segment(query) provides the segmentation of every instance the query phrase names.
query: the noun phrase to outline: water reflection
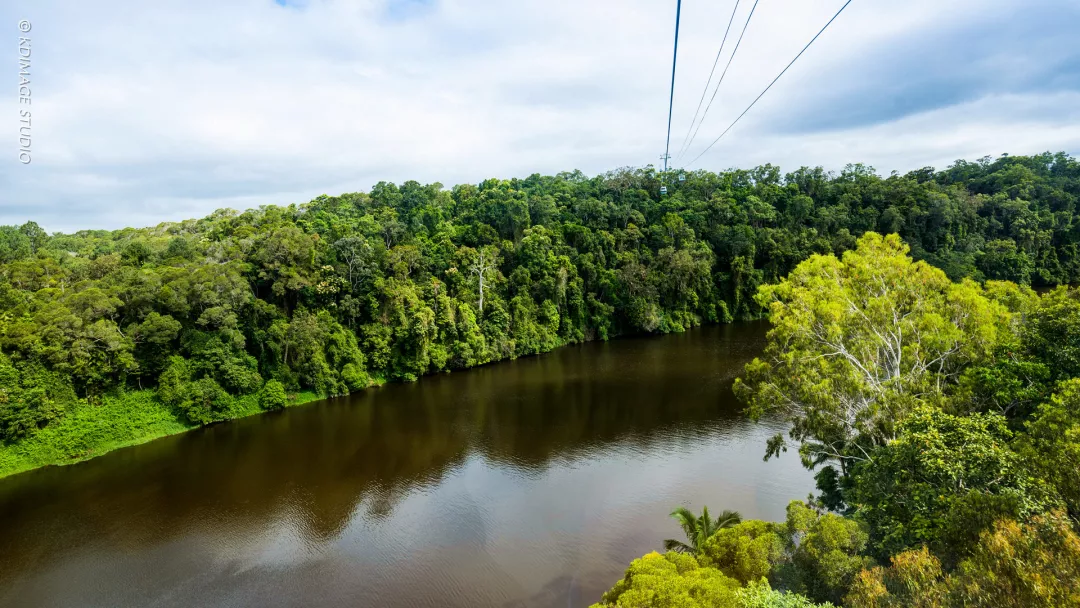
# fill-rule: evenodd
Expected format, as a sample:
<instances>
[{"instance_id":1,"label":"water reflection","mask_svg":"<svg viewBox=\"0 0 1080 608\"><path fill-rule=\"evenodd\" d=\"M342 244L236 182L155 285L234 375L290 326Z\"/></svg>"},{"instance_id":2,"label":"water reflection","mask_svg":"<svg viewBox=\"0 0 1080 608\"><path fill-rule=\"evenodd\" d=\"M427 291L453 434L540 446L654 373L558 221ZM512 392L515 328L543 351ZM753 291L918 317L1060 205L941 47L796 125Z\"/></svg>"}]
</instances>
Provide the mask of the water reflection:
<instances>
[{"instance_id":1,"label":"water reflection","mask_svg":"<svg viewBox=\"0 0 1080 608\"><path fill-rule=\"evenodd\" d=\"M587 605L620 574L626 562L678 531L664 516L679 501L741 509L746 515L780 518L787 500L804 496L812 484L793 458L762 464L764 439L771 431L742 420L730 391L730 381L763 344L763 325L711 327L681 335L569 347L551 354L383 388L275 414L230 423L128 449L76 466L37 471L0 481L0 606L170 605L543 606Z\"/></svg>"}]
</instances>

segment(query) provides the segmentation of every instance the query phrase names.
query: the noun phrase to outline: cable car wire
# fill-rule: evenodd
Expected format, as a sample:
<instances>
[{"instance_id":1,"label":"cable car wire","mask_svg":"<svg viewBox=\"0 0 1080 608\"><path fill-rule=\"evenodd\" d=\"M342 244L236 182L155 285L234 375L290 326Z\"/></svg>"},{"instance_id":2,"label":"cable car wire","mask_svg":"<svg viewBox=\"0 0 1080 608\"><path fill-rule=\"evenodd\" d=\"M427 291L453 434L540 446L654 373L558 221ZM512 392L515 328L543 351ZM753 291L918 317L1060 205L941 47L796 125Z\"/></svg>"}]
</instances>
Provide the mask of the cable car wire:
<instances>
[{"instance_id":1,"label":"cable car wire","mask_svg":"<svg viewBox=\"0 0 1080 608\"><path fill-rule=\"evenodd\" d=\"M760 0L755 0L754 4L742 29L731 56L728 61L715 88L709 103L706 107L696 128L688 143L680 152L677 156L680 157L687 151L692 144L710 108L716 97L717 93L740 46L751 19Z\"/></svg>"},{"instance_id":2,"label":"cable car wire","mask_svg":"<svg viewBox=\"0 0 1080 608\"><path fill-rule=\"evenodd\" d=\"M717 66L722 54L724 48L739 5L742 0L736 0L735 5L725 32L719 49L710 72L707 82L705 86L694 115L680 148L679 153L675 156L680 156L685 152L691 132L698 118L703 103L706 96Z\"/></svg>"},{"instance_id":3,"label":"cable car wire","mask_svg":"<svg viewBox=\"0 0 1080 608\"><path fill-rule=\"evenodd\" d=\"M784 69L780 73L730 125L707 147L701 153L688 163L687 166L691 165L699 159L733 128L780 78L836 19L853 0L848 0L829 21Z\"/></svg>"},{"instance_id":4,"label":"cable car wire","mask_svg":"<svg viewBox=\"0 0 1080 608\"><path fill-rule=\"evenodd\" d=\"M671 86L669 102L669 116L667 132L667 139L664 158L664 170L666 173L669 157L670 139L672 115L676 68L679 27L679 23L681 12L681 0L678 0L677 5L673 59Z\"/></svg>"}]
</instances>

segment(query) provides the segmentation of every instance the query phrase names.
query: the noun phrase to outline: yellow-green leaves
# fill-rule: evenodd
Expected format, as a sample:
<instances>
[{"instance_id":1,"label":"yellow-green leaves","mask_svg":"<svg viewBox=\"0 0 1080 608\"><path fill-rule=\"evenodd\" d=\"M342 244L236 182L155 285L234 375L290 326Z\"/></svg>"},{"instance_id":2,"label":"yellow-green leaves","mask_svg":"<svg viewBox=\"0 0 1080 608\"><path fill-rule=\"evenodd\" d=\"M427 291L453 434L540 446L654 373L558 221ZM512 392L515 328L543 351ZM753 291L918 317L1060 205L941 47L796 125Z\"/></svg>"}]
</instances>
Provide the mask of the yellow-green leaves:
<instances>
[{"instance_id":1,"label":"yellow-green leaves","mask_svg":"<svg viewBox=\"0 0 1080 608\"><path fill-rule=\"evenodd\" d=\"M845 605L854 608L1058 608L1080 605L1080 541L1061 512L1034 517L1028 524L1006 519L996 522L991 530L984 532L970 556L950 572L945 572L940 562L924 547L892 556L890 567L862 570L845 599Z\"/></svg>"},{"instance_id":2,"label":"yellow-green leaves","mask_svg":"<svg viewBox=\"0 0 1080 608\"><path fill-rule=\"evenodd\" d=\"M739 583L713 568L702 568L693 556L671 552L664 555L654 552L632 562L623 579L604 595L600 603L594 604L593 608L598 608L607 606L625 608L735 608L739 605L736 598Z\"/></svg>"},{"instance_id":3,"label":"yellow-green leaves","mask_svg":"<svg viewBox=\"0 0 1080 608\"><path fill-rule=\"evenodd\" d=\"M719 530L704 544L702 562L717 568L744 584L770 575L773 567L785 557L783 541L776 524L755 520L750 520L726 529Z\"/></svg>"},{"instance_id":4,"label":"yellow-green leaves","mask_svg":"<svg viewBox=\"0 0 1080 608\"><path fill-rule=\"evenodd\" d=\"M990 356L998 342L1010 332L1010 311L1000 300L988 298L980 286L969 280L953 284L941 270L911 259L908 246L898 236L867 233L840 259L832 255L815 255L797 266L781 283L760 288L757 298L773 324L765 354L746 366L745 376L737 381L736 390L748 404L751 416L779 413L789 418L791 438L799 443L805 465L813 467L826 462L838 462L845 471L854 462L865 460L873 446L886 444L895 437L895 423L917 404L938 402L956 382L963 369ZM770 443L770 455L786 448L780 438ZM1007 289L997 287L995 293L1007 294Z\"/></svg>"},{"instance_id":5,"label":"yellow-green leaves","mask_svg":"<svg viewBox=\"0 0 1080 608\"><path fill-rule=\"evenodd\" d=\"M617 607L622 608L835 608L831 603L817 604L799 594L773 590L763 575L750 580L746 586L741 586L740 582L726 575L726 571L701 564L692 556L671 552L664 555L654 552L632 562L624 577L595 604L591 608ZM757 538L765 539L776 536L770 532ZM724 529L725 534L735 529Z\"/></svg>"}]
</instances>

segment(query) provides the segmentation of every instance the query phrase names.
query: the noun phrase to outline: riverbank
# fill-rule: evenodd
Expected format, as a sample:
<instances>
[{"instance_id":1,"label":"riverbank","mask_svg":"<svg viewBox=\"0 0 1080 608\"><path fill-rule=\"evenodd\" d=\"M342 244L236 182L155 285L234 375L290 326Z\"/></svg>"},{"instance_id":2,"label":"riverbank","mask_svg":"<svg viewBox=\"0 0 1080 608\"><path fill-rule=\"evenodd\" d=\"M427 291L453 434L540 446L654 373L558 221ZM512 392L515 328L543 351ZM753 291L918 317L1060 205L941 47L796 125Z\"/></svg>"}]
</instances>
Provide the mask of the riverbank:
<instances>
[{"instance_id":1,"label":"riverbank","mask_svg":"<svg viewBox=\"0 0 1080 608\"><path fill-rule=\"evenodd\" d=\"M104 397L100 405L93 405L83 402L65 414L62 419L38 431L30 437L11 443L0 443L0 478L47 466L63 466L85 461L118 449L141 444L202 427L186 420L181 413L161 402L154 390L142 390ZM227 420L233 420L264 413L254 395L237 398ZM287 403L287 407L294 407L326 398L311 391L304 391L294 395Z\"/></svg>"},{"instance_id":2,"label":"riverbank","mask_svg":"<svg viewBox=\"0 0 1080 608\"><path fill-rule=\"evenodd\" d=\"M731 378L762 348L767 327L758 322L707 326L680 334L592 342L505 362L383 386L265 416L253 416L111 453L76 466L53 467L0 480L0 606L144 606L156 599L176 605L214 606L226 599L240 605L327 608L343 604L387 607L470 608L493 606L587 606L622 576L629 562L681 533L668 514L676 503L722 505L753 519L783 520L786 502L812 492L815 482L792 451L779 460L762 461L764 446L776 427L746 420L730 389Z\"/></svg>"},{"instance_id":3,"label":"riverbank","mask_svg":"<svg viewBox=\"0 0 1080 608\"><path fill-rule=\"evenodd\" d=\"M92 459L118 449L141 444L207 426L190 422L181 411L164 403L155 389L145 389L103 397L99 406L82 401L61 418L26 438L10 443L0 443L0 479L20 473L47 466L64 466ZM226 418L215 424L271 412L260 406L256 395L236 396ZM294 407L331 397L310 391L301 391L290 395L285 407ZM467 370L508 362L519 358L512 357L463 368ZM387 379L376 377L356 393L387 383ZM554 348L534 354L542 355L571 345L598 341L586 340L580 343L558 344ZM657 334L613 336L613 339L631 338ZM421 378L442 372L431 372L408 382L416 382ZM702 326L699 319L689 329Z\"/></svg>"}]
</instances>

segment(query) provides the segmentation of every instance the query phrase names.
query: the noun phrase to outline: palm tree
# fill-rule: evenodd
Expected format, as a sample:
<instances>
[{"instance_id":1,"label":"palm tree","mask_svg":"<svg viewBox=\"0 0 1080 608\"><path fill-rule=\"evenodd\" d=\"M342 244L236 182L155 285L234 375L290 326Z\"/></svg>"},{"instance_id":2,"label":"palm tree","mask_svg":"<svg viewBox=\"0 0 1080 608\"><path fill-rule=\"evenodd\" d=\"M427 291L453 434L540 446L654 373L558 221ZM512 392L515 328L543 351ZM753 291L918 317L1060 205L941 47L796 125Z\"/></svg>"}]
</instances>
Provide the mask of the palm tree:
<instances>
[{"instance_id":1,"label":"palm tree","mask_svg":"<svg viewBox=\"0 0 1080 608\"><path fill-rule=\"evenodd\" d=\"M674 551L684 553L699 553L704 546L706 540L719 530L732 527L740 523L742 519L741 514L736 511L725 510L715 519L710 517L707 507L703 507L702 516L696 517L688 508L680 507L671 512L671 517L675 518L683 529L686 535L688 543L670 539L664 541L664 547L666 551Z\"/></svg>"}]
</instances>

